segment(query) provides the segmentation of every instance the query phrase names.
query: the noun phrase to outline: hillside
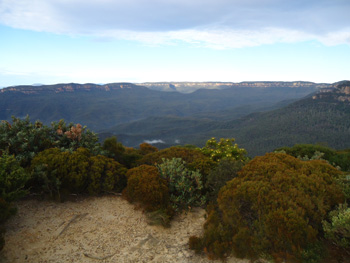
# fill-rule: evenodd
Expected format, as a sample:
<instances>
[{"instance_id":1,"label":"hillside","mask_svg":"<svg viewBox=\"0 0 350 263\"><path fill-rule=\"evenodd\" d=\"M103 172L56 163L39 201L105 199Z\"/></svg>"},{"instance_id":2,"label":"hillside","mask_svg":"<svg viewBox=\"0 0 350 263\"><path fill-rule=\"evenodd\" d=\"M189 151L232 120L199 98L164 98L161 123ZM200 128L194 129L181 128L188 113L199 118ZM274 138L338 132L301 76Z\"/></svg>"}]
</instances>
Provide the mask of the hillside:
<instances>
[{"instance_id":1,"label":"hillside","mask_svg":"<svg viewBox=\"0 0 350 263\"><path fill-rule=\"evenodd\" d=\"M222 120L187 119L171 117L151 118L129 124L118 126L108 131L118 135L123 142L132 145L136 145L143 140L157 139L165 142L160 147L178 143L184 144L188 143L192 144L203 145L207 138L214 137L232 137L253 156L263 154L278 147L291 146L297 143L318 143L327 145L331 147L341 149L350 147L350 82L341 82L317 93L278 109L270 111L253 113L238 119Z\"/></svg>"},{"instance_id":2,"label":"hillside","mask_svg":"<svg viewBox=\"0 0 350 263\"><path fill-rule=\"evenodd\" d=\"M25 117L28 113L32 120L39 119L46 124L63 119L69 122L74 122L86 125L95 132L99 132L121 124L152 117L160 117L170 115L180 117L200 116L201 118L222 119L221 113L236 112L239 107L240 111L235 118L272 106L281 101L301 98L327 85L323 84L291 82L253 82L246 85L240 84L231 84L224 89L218 89L212 90L203 88L188 94L177 92L167 92L152 90L142 86L128 83L115 83L102 85L90 84L63 84L36 86L17 86L0 89L0 120L10 120L12 115L19 117Z\"/></svg>"}]
</instances>

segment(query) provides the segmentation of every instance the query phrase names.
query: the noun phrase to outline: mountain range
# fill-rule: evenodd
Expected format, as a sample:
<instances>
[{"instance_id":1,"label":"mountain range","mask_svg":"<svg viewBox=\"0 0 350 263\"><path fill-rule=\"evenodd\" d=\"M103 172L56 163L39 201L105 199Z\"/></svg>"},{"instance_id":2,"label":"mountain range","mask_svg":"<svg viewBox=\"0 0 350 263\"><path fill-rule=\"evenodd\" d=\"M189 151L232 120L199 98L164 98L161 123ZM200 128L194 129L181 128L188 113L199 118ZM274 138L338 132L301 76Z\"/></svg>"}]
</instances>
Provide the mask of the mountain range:
<instances>
[{"instance_id":1,"label":"mountain range","mask_svg":"<svg viewBox=\"0 0 350 263\"><path fill-rule=\"evenodd\" d=\"M114 83L101 85L93 84L64 84L33 86L16 86L0 89L0 120L10 120L12 115L19 117L30 116L33 121L39 119L47 124L64 118L67 122L81 123L99 134L102 139L112 135L117 135L119 141L128 146L137 146L145 140L163 142L156 146L165 147L178 144L192 144L201 145L211 137L233 137L241 147L246 148L251 155L258 155L282 146L290 146L296 143L323 143L336 148L350 147L350 119L349 82L345 81L333 84L299 82L253 82L231 83L214 82L148 83L139 84L123 83Z\"/></svg>"}]
</instances>

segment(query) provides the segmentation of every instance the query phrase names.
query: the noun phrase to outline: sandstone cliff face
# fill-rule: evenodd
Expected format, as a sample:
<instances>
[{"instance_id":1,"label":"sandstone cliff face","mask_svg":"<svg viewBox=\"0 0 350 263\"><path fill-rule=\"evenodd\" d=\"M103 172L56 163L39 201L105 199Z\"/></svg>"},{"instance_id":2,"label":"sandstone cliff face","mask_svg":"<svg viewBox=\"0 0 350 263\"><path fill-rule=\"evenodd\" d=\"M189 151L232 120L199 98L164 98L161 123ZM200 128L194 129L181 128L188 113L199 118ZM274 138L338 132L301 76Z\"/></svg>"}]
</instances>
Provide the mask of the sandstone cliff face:
<instances>
[{"instance_id":1,"label":"sandstone cliff face","mask_svg":"<svg viewBox=\"0 0 350 263\"><path fill-rule=\"evenodd\" d=\"M350 102L350 81L347 81L343 82L330 88L321 89L318 93L312 97L314 99L331 98L334 100L342 102Z\"/></svg>"},{"instance_id":2,"label":"sandstone cliff face","mask_svg":"<svg viewBox=\"0 0 350 263\"><path fill-rule=\"evenodd\" d=\"M155 82L139 83L143 86L152 89L164 91L177 91L185 93L189 93L195 91L199 89L215 89L238 88L256 88L260 89L278 87L291 87L295 88L310 87L314 87L316 91L316 89L325 88L331 86L328 84L298 81L292 82L265 81L258 81L256 82L242 82L238 83L230 82Z\"/></svg>"},{"instance_id":3,"label":"sandstone cliff face","mask_svg":"<svg viewBox=\"0 0 350 263\"><path fill-rule=\"evenodd\" d=\"M105 91L107 92L112 90L127 89L135 87L136 85L129 83L114 83L102 85L92 84L80 84L71 83L67 84L46 85L38 86L17 86L0 89L0 93L15 92L25 94L37 94L47 92L58 93L62 93L66 92L70 93L75 92L82 92L101 91Z\"/></svg>"}]
</instances>

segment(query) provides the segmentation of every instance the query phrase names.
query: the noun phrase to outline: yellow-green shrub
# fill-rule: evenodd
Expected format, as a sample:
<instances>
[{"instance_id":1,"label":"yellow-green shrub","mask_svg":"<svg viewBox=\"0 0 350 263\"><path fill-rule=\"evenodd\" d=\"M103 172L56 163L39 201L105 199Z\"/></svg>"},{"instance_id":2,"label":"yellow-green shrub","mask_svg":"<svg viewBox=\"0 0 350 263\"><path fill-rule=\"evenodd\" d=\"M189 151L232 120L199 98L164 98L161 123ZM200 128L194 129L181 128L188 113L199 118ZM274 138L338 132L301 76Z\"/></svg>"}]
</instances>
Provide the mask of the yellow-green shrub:
<instances>
[{"instance_id":1,"label":"yellow-green shrub","mask_svg":"<svg viewBox=\"0 0 350 263\"><path fill-rule=\"evenodd\" d=\"M92 156L89 150L84 148L79 148L73 152L61 152L58 148L46 150L40 153L33 159L32 164L33 178L31 183L34 191L42 191L49 194L54 197L56 196L60 197L60 193L64 192L73 193L79 193L100 194L104 192L117 191L121 191L126 185L126 180L125 176L126 170L122 165L110 158L100 155Z\"/></svg>"}]
</instances>

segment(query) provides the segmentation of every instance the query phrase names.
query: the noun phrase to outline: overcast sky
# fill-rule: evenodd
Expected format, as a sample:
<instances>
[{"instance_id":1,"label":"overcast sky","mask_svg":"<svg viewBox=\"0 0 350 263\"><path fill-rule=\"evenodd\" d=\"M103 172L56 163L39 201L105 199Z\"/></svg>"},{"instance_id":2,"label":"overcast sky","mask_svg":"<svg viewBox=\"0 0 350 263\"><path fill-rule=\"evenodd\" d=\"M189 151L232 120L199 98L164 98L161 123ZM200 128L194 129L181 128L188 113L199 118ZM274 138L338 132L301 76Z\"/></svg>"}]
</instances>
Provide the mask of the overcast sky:
<instances>
[{"instance_id":1,"label":"overcast sky","mask_svg":"<svg viewBox=\"0 0 350 263\"><path fill-rule=\"evenodd\" d=\"M0 87L15 85L41 83L45 84L67 82L88 83L167 81L230 81L234 82L247 81L290 81L299 80L330 83L350 78L350 0L0 0Z\"/></svg>"}]
</instances>

